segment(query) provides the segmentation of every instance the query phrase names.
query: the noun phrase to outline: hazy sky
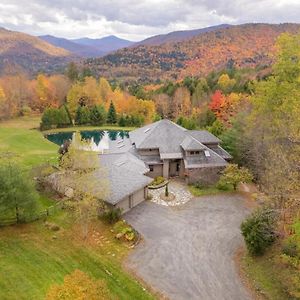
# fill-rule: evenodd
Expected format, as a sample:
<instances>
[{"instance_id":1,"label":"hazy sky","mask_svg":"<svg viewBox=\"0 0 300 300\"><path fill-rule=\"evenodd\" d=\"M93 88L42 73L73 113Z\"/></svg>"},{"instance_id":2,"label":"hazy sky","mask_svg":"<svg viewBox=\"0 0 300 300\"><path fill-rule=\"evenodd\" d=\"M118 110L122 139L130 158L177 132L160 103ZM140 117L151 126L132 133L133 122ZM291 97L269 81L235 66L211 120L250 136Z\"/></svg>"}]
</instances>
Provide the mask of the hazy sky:
<instances>
[{"instance_id":1,"label":"hazy sky","mask_svg":"<svg viewBox=\"0 0 300 300\"><path fill-rule=\"evenodd\" d=\"M47 34L68 38L87 37L96 38L112 34L124 38L132 40L140 40L152 35L178 30L195 29L223 23L236 24L252 22L263 22L272 23L295 22L300 23L300 0L150 0L144 1L138 0L18 0L0 0L0 27L3 27L36 35Z\"/></svg>"}]
</instances>

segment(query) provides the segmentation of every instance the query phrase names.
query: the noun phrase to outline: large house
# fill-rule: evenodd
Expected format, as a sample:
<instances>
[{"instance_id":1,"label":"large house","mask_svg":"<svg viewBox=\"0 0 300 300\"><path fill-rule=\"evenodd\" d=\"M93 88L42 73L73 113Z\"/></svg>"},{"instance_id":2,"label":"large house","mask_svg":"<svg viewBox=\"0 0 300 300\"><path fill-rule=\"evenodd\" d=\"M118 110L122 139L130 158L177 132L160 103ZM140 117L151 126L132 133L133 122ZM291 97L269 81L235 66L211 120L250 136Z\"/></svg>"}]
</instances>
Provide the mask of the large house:
<instances>
[{"instance_id":1,"label":"large house","mask_svg":"<svg viewBox=\"0 0 300 300\"><path fill-rule=\"evenodd\" d=\"M148 191L147 186L155 177L162 176L166 178L175 177L179 177L185 180L188 184L193 183L200 182L204 184L213 184L218 180L220 172L227 164L231 157L220 145L220 140L207 131L201 130L188 130L167 119L164 119L130 132L128 138L118 138L114 141L109 141L109 147L105 154L100 154L100 160L103 165L109 169L109 177L111 184L111 194L105 201L116 207L120 207L124 213L146 199Z\"/></svg>"},{"instance_id":2,"label":"large house","mask_svg":"<svg viewBox=\"0 0 300 300\"><path fill-rule=\"evenodd\" d=\"M175 177L179 177L185 180L188 184L193 183L200 182L204 184L213 184L218 180L220 172L227 164L231 157L220 145L220 140L207 131L188 130L166 119L164 119L130 132L128 137L120 136L115 140L106 140L107 144L103 153L98 155L102 168L93 172L87 176L86 181L92 180L90 176L101 179L105 175L109 181L110 191L104 199L109 206L121 208L123 212L126 212L146 199L148 191L147 187L155 177L162 176L166 178ZM102 186L100 184L95 187L95 194L101 193ZM70 182L69 189L72 184Z\"/></svg>"}]
</instances>

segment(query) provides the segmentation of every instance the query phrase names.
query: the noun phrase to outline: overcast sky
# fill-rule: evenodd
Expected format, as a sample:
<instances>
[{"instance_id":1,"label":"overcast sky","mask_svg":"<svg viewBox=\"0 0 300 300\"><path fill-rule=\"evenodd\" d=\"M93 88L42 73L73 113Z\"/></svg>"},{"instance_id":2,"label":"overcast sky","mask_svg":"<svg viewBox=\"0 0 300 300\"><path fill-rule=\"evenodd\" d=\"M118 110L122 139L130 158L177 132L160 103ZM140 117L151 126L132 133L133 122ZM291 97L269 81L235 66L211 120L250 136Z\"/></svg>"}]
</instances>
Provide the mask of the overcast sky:
<instances>
[{"instance_id":1,"label":"overcast sky","mask_svg":"<svg viewBox=\"0 0 300 300\"><path fill-rule=\"evenodd\" d=\"M86 37L96 38L109 35L113 35L132 40L140 40L153 35L179 30L195 29L223 23L234 24L253 22L281 23L286 22L293 22L300 23L300 0L149 0L145 1L141 0L26 0L0 0L0 27L24 32L35 35L49 34L61 37L71 38Z\"/></svg>"}]
</instances>

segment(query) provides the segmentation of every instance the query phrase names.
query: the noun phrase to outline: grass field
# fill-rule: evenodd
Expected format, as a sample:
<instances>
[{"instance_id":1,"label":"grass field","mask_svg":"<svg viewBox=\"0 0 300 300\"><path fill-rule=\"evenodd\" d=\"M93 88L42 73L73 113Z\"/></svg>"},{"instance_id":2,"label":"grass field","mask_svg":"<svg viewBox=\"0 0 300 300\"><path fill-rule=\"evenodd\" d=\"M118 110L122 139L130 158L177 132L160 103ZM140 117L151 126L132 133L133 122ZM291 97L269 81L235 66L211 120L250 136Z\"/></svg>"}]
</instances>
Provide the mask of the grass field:
<instances>
[{"instance_id":1,"label":"grass field","mask_svg":"<svg viewBox=\"0 0 300 300\"><path fill-rule=\"evenodd\" d=\"M28 168L31 168L46 162L57 163L57 153L58 147L43 137L42 133L36 129L39 125L40 117L25 117L0 123L0 154L12 157L12 159L18 161Z\"/></svg>"},{"instance_id":2,"label":"grass field","mask_svg":"<svg viewBox=\"0 0 300 300\"><path fill-rule=\"evenodd\" d=\"M64 276L78 269L97 279L104 279L112 293L120 299L155 299L137 281L122 269L122 260L129 250L125 245L115 239L108 226L103 225L100 221L95 222L88 240L84 242L80 237L80 227L73 224L73 219L67 213L63 212L49 220L61 226L59 232L54 232L44 226L41 221L30 224L4 228L0 229L0 299L44 299L49 287L55 283L62 284Z\"/></svg>"},{"instance_id":3,"label":"grass field","mask_svg":"<svg viewBox=\"0 0 300 300\"><path fill-rule=\"evenodd\" d=\"M189 187L189 191L196 197L204 196L209 195L214 195L222 193L231 192L233 192L233 190L229 190L227 191L221 190L214 186L208 187L199 188L193 185L190 185Z\"/></svg>"},{"instance_id":4,"label":"grass field","mask_svg":"<svg viewBox=\"0 0 300 300\"><path fill-rule=\"evenodd\" d=\"M118 299L139 300L155 299L135 278L123 269L122 263L129 250L127 245L115 239L110 227L105 225L98 220L94 220L89 238L85 241L80 238L80 228L71 213L64 210L47 219L62 227L58 232L54 232L47 228L41 220L34 223L0 228L0 300L43 299L51 285L63 282L64 276L78 269L97 279L103 279L114 296ZM46 162L56 163L58 147L44 138L42 133L37 130L39 123L39 117L26 117L0 123L0 156L5 159L10 156L13 161L17 161L25 166L28 171L34 167ZM40 194L39 207L42 210L54 203L50 195Z\"/></svg>"},{"instance_id":5,"label":"grass field","mask_svg":"<svg viewBox=\"0 0 300 300\"><path fill-rule=\"evenodd\" d=\"M59 128L47 130L43 131L43 134L46 134L60 132L79 131L98 130L111 130L130 131L135 129L135 127L122 127L115 125L104 125L102 126L76 126L64 128Z\"/></svg>"}]
</instances>

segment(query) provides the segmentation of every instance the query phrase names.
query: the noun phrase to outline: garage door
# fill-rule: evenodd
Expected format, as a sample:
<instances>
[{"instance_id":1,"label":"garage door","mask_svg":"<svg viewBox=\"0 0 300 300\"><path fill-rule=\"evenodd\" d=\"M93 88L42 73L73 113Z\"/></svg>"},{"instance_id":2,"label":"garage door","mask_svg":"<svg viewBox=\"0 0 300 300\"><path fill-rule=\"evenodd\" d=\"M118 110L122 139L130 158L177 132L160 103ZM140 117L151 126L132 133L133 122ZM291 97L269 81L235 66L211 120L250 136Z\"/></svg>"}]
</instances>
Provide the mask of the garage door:
<instances>
[{"instance_id":1,"label":"garage door","mask_svg":"<svg viewBox=\"0 0 300 300\"><path fill-rule=\"evenodd\" d=\"M144 189L142 189L133 194L132 199L132 207L136 206L137 205L145 200L145 196Z\"/></svg>"}]
</instances>

